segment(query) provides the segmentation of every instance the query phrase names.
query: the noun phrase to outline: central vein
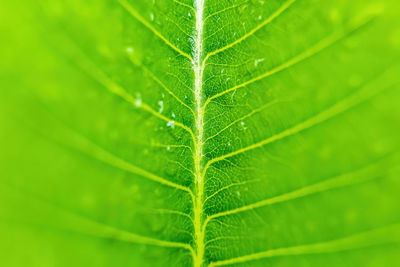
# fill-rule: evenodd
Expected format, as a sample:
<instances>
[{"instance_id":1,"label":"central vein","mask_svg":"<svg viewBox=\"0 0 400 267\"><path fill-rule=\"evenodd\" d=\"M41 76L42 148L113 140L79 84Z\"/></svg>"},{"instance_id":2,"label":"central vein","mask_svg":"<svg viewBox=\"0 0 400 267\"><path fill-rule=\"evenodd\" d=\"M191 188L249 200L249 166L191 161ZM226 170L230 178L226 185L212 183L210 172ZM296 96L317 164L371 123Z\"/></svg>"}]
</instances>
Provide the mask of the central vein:
<instances>
[{"instance_id":1,"label":"central vein","mask_svg":"<svg viewBox=\"0 0 400 267\"><path fill-rule=\"evenodd\" d=\"M202 166L203 149L204 114L202 107L203 102L202 99L202 89L203 71L204 69L202 65L203 35L203 20L204 0L195 0L194 6L195 4L196 17L195 34L194 45L193 66L195 77L194 83L195 109L196 116L195 120L196 134L196 138L194 146L195 184L195 200L193 209L195 240L195 248L196 254L193 263L194 267L201 267L203 262L204 254L204 232L202 228L203 206L204 181L202 175L203 164Z\"/></svg>"}]
</instances>

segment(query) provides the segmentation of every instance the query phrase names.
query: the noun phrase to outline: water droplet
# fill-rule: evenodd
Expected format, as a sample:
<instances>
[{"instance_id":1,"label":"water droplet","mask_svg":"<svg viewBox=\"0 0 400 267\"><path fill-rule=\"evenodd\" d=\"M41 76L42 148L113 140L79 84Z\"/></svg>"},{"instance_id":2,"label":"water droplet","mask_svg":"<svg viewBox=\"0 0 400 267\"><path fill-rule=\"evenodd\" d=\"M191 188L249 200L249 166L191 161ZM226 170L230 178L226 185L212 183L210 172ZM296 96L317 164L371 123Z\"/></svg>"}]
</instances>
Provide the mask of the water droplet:
<instances>
[{"instance_id":1,"label":"water droplet","mask_svg":"<svg viewBox=\"0 0 400 267\"><path fill-rule=\"evenodd\" d=\"M234 90L233 94L232 92L231 100L232 104L234 101L234 97L237 91L238 90Z\"/></svg>"},{"instance_id":2,"label":"water droplet","mask_svg":"<svg viewBox=\"0 0 400 267\"><path fill-rule=\"evenodd\" d=\"M132 53L133 52L133 48L131 47L127 47L126 50L127 53Z\"/></svg>"},{"instance_id":3,"label":"water droplet","mask_svg":"<svg viewBox=\"0 0 400 267\"><path fill-rule=\"evenodd\" d=\"M240 123L243 128L243 130L247 130L247 127L245 127L245 123L243 121Z\"/></svg>"},{"instance_id":4,"label":"water droplet","mask_svg":"<svg viewBox=\"0 0 400 267\"><path fill-rule=\"evenodd\" d=\"M154 21L154 14L152 13L150 13L150 17L151 21Z\"/></svg>"},{"instance_id":5,"label":"water droplet","mask_svg":"<svg viewBox=\"0 0 400 267\"><path fill-rule=\"evenodd\" d=\"M229 141L227 145L230 146L231 146L231 143Z\"/></svg>"},{"instance_id":6,"label":"water droplet","mask_svg":"<svg viewBox=\"0 0 400 267\"><path fill-rule=\"evenodd\" d=\"M174 111L172 114L173 119L174 118L176 117Z\"/></svg>"},{"instance_id":7,"label":"water droplet","mask_svg":"<svg viewBox=\"0 0 400 267\"><path fill-rule=\"evenodd\" d=\"M221 73L224 73L225 70L223 69L221 69Z\"/></svg>"},{"instance_id":8,"label":"water droplet","mask_svg":"<svg viewBox=\"0 0 400 267\"><path fill-rule=\"evenodd\" d=\"M260 21L262 18L261 14L258 18Z\"/></svg>"},{"instance_id":9,"label":"water droplet","mask_svg":"<svg viewBox=\"0 0 400 267\"><path fill-rule=\"evenodd\" d=\"M169 127L174 128L175 126L175 121L168 121L167 123L167 127Z\"/></svg>"},{"instance_id":10,"label":"water droplet","mask_svg":"<svg viewBox=\"0 0 400 267\"><path fill-rule=\"evenodd\" d=\"M171 147L170 149L170 146L168 146L166 147L167 151L170 151Z\"/></svg>"},{"instance_id":11,"label":"water droplet","mask_svg":"<svg viewBox=\"0 0 400 267\"><path fill-rule=\"evenodd\" d=\"M158 104L160 108L159 109L159 113L162 113L164 107L163 102L164 101L158 101Z\"/></svg>"},{"instance_id":12,"label":"water droplet","mask_svg":"<svg viewBox=\"0 0 400 267\"><path fill-rule=\"evenodd\" d=\"M263 62L265 60L263 57L262 59L258 59L254 61L254 66L256 66L257 67L259 63Z\"/></svg>"},{"instance_id":13,"label":"water droplet","mask_svg":"<svg viewBox=\"0 0 400 267\"><path fill-rule=\"evenodd\" d=\"M140 107L142 103L141 96L138 92L136 95L136 99L134 103L134 104L136 107Z\"/></svg>"},{"instance_id":14,"label":"water droplet","mask_svg":"<svg viewBox=\"0 0 400 267\"><path fill-rule=\"evenodd\" d=\"M191 17L191 13L189 11L188 13L188 17Z\"/></svg>"},{"instance_id":15,"label":"water droplet","mask_svg":"<svg viewBox=\"0 0 400 267\"><path fill-rule=\"evenodd\" d=\"M239 196L242 194L238 191L236 191L236 194Z\"/></svg>"}]
</instances>

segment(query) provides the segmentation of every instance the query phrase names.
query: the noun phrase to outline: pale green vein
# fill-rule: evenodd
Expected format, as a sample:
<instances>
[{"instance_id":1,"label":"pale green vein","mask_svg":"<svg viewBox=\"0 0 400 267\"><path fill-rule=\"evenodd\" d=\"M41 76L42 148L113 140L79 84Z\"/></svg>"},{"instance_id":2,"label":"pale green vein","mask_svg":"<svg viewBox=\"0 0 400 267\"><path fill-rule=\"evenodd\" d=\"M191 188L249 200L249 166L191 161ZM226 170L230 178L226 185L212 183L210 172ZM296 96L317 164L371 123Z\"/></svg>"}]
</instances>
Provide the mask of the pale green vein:
<instances>
[{"instance_id":1,"label":"pale green vein","mask_svg":"<svg viewBox=\"0 0 400 267\"><path fill-rule=\"evenodd\" d=\"M110 92L118 96L127 102L138 108L140 108L144 110L158 118L168 123L173 122L175 126L179 127L183 129L191 135L192 141L195 141L195 137L193 131L188 127L182 123L174 120L163 115L156 111L147 104L143 102L140 98L135 98L122 87L116 83L111 79L89 59L73 41L66 36L65 37L66 44L70 44L72 49L79 55L79 60L75 60L78 66L83 70L91 77L106 88Z\"/></svg>"},{"instance_id":2,"label":"pale green vein","mask_svg":"<svg viewBox=\"0 0 400 267\"><path fill-rule=\"evenodd\" d=\"M280 15L292 5L296 0L288 0L277 10L270 16L265 20L253 29L244 35L233 42L227 45L212 52L208 53L203 62L206 62L210 57L222 52L238 44L254 34L259 30L265 26L270 23Z\"/></svg>"},{"instance_id":3,"label":"pale green vein","mask_svg":"<svg viewBox=\"0 0 400 267\"><path fill-rule=\"evenodd\" d=\"M212 100L222 96L226 94L249 85L253 83L278 73L287 69L317 54L328 48L337 42L349 36L353 32L367 24L372 19L370 18L359 23L355 23L347 29L343 29L334 33L318 42L318 43L298 55L295 56L278 66L270 70L247 81L218 93L211 97L207 99L204 105L204 109Z\"/></svg>"},{"instance_id":4,"label":"pale green vein","mask_svg":"<svg viewBox=\"0 0 400 267\"><path fill-rule=\"evenodd\" d=\"M66 134L73 139L66 142L66 138L60 138L61 134L58 134L52 138L61 143L69 146L76 150L81 152L88 156L121 170L137 175L157 183L180 190L187 192L191 197L193 202L194 196L191 190L187 187L170 181L157 175L152 173L132 164L117 156L111 153L98 145L94 143L84 136L68 126L61 121L56 118L53 118L56 123L60 126L62 130L62 134L68 133ZM48 133L41 133L45 135L48 135ZM41 132L41 129L37 129Z\"/></svg>"},{"instance_id":5,"label":"pale green vein","mask_svg":"<svg viewBox=\"0 0 400 267\"><path fill-rule=\"evenodd\" d=\"M290 201L296 199L331 190L335 189L363 183L369 181L376 179L382 176L383 171L380 171L380 173L374 169L379 169L380 165L376 164L372 164L364 168L351 172L342 174L342 175L329 179L325 181L301 188L288 193L284 194L260 201L234 209L214 214L210 216L205 220L204 227L212 220L216 218L227 216L264 207L283 202Z\"/></svg>"},{"instance_id":6,"label":"pale green vein","mask_svg":"<svg viewBox=\"0 0 400 267\"><path fill-rule=\"evenodd\" d=\"M136 234L126 231L118 229L114 227L99 223L91 220L85 219L88 225L85 233L92 235L101 237L105 238L116 239L122 241L156 246L165 247L180 248L188 250L193 254L194 252L190 245L185 243L169 241L162 240L144 236ZM81 227L78 231L83 229ZM82 226L82 224L79 225Z\"/></svg>"},{"instance_id":7,"label":"pale green vein","mask_svg":"<svg viewBox=\"0 0 400 267\"><path fill-rule=\"evenodd\" d=\"M76 213L49 201L31 192L28 192L20 188L11 187L18 192L23 197L30 196L31 200L34 200L36 205L41 204L41 211L50 209L53 216L65 224L61 226L57 226L57 228L99 238L111 239L125 242L171 248L179 248L187 250L193 255L194 251L190 245L186 243L163 240L138 234L99 222Z\"/></svg>"},{"instance_id":8,"label":"pale green vein","mask_svg":"<svg viewBox=\"0 0 400 267\"><path fill-rule=\"evenodd\" d=\"M133 55L129 54L128 57L133 64L137 66L139 66L145 70L151 77L157 83L169 94L176 100L185 107L191 112L194 117L195 115L195 114L192 108L182 101L179 97L174 94L174 92L167 87L152 71L141 63L137 63L139 62L134 58L133 59Z\"/></svg>"},{"instance_id":9,"label":"pale green vein","mask_svg":"<svg viewBox=\"0 0 400 267\"><path fill-rule=\"evenodd\" d=\"M210 267L227 265L240 263L263 259L277 257L312 254L335 253L348 250L359 249L377 246L396 244L400 243L400 224L395 224L363 232L342 238L323 242L275 249L265 251L238 257L219 261L213 262L208 265Z\"/></svg>"},{"instance_id":10,"label":"pale green vein","mask_svg":"<svg viewBox=\"0 0 400 267\"><path fill-rule=\"evenodd\" d=\"M233 162L233 161L226 159L224 159L224 161L235 167L237 169L246 171L250 171L250 170L255 168L253 167L246 167L242 166L239 164Z\"/></svg>"},{"instance_id":11,"label":"pale green vein","mask_svg":"<svg viewBox=\"0 0 400 267\"><path fill-rule=\"evenodd\" d=\"M83 136L75 132L71 128L70 132L71 131L74 135L80 142L81 146L75 146L75 148L84 153L92 157L109 165L117 168L143 177L166 186L172 187L189 193L192 199L194 198L192 191L187 187L174 183L164 178L162 178L156 175L138 167L118 157L95 144Z\"/></svg>"},{"instance_id":12,"label":"pale green vein","mask_svg":"<svg viewBox=\"0 0 400 267\"><path fill-rule=\"evenodd\" d=\"M229 113L225 110L222 112L218 112L218 115L210 117L206 122L205 120L205 125L209 125L211 123L215 122L218 118L226 116L227 113Z\"/></svg>"},{"instance_id":13,"label":"pale green vein","mask_svg":"<svg viewBox=\"0 0 400 267\"><path fill-rule=\"evenodd\" d=\"M394 84L398 81L390 81L386 80L385 82L389 84L386 88L380 88L376 85L374 88L373 83L375 80L366 85L362 88L344 99L338 102L332 106L322 111L318 114L292 127L270 137L254 144L247 146L235 151L212 159L213 160L208 161L203 171L204 176L209 166L214 163L246 152L252 150L256 149L290 136L294 135L318 125L343 113L355 106L373 97L386 89L390 88Z\"/></svg>"},{"instance_id":14,"label":"pale green vein","mask_svg":"<svg viewBox=\"0 0 400 267\"><path fill-rule=\"evenodd\" d=\"M162 214L173 214L185 217L188 218L193 224L193 219L190 215L183 212L177 210L163 209L154 209L155 212Z\"/></svg>"},{"instance_id":15,"label":"pale green vein","mask_svg":"<svg viewBox=\"0 0 400 267\"><path fill-rule=\"evenodd\" d=\"M261 112L268 107L279 102L276 100L274 100L262 106L253 110L247 114L235 120L230 123L213 135L209 137L205 140L205 144L206 143L210 140L216 137L234 125L256 114Z\"/></svg>"},{"instance_id":16,"label":"pale green vein","mask_svg":"<svg viewBox=\"0 0 400 267\"><path fill-rule=\"evenodd\" d=\"M230 23L229 23L217 29L217 30L210 34L205 37L204 40L205 41L211 38L219 33L224 31L225 28L229 28L233 23L234 22Z\"/></svg>"},{"instance_id":17,"label":"pale green vein","mask_svg":"<svg viewBox=\"0 0 400 267\"><path fill-rule=\"evenodd\" d=\"M193 11L193 14L191 14L195 16L195 9L191 6L185 3L181 2L177 0L173 0L173 2L175 2L177 4L185 7L188 8Z\"/></svg>"},{"instance_id":18,"label":"pale green vein","mask_svg":"<svg viewBox=\"0 0 400 267\"><path fill-rule=\"evenodd\" d=\"M173 122L175 126L179 127L189 133L194 143L195 137L193 131L188 127L182 123L174 120L163 115L156 111L147 104L140 99L134 97L130 94L122 87L116 83L111 79L93 63L90 59L86 57L75 43L68 38L65 39L71 44L73 49L80 55L80 60L76 62L83 70L95 80L106 88L110 92L118 96L127 102L138 108L140 108L144 110L158 118L168 123Z\"/></svg>"},{"instance_id":19,"label":"pale green vein","mask_svg":"<svg viewBox=\"0 0 400 267\"><path fill-rule=\"evenodd\" d=\"M177 27L179 31L183 33L184 35L190 39L193 37L193 36L186 32L175 20L175 18L169 18L167 14L163 14L163 16L167 17L169 22L173 24Z\"/></svg>"},{"instance_id":20,"label":"pale green vein","mask_svg":"<svg viewBox=\"0 0 400 267\"><path fill-rule=\"evenodd\" d=\"M216 78L220 79L221 81L221 78L225 77L229 77L229 75L225 74L212 74L214 75L209 75L209 77L207 79L203 80L202 85L205 85L210 81Z\"/></svg>"},{"instance_id":21,"label":"pale green vein","mask_svg":"<svg viewBox=\"0 0 400 267\"><path fill-rule=\"evenodd\" d=\"M175 78L176 80L190 91L192 91L192 88L185 83L184 80L183 81L180 77L173 73L167 72L166 74L170 76Z\"/></svg>"},{"instance_id":22,"label":"pale green vein","mask_svg":"<svg viewBox=\"0 0 400 267\"><path fill-rule=\"evenodd\" d=\"M230 6L231 7L224 8L220 10L210 14L204 19L205 22L212 17L213 17L224 12L227 12L228 11L244 5L244 4L248 3L248 0L245 1L239 4Z\"/></svg>"},{"instance_id":23,"label":"pale green vein","mask_svg":"<svg viewBox=\"0 0 400 267\"><path fill-rule=\"evenodd\" d=\"M251 60L245 60L247 61L237 64L220 63L209 62L204 65L206 66L221 66L229 68L238 68L246 65L250 62L254 62L254 59L249 59Z\"/></svg>"},{"instance_id":24,"label":"pale green vein","mask_svg":"<svg viewBox=\"0 0 400 267\"><path fill-rule=\"evenodd\" d=\"M122 7L126 9L130 14L152 32L163 41L170 47L181 55L192 61L192 57L186 53L184 52L173 44L167 39L155 28L145 19L125 0L118 0Z\"/></svg>"},{"instance_id":25,"label":"pale green vein","mask_svg":"<svg viewBox=\"0 0 400 267\"><path fill-rule=\"evenodd\" d=\"M187 149L192 152L192 147L185 145L169 144L171 145L167 144L152 143L151 146L156 147L161 147L166 149L169 150L172 148L182 148Z\"/></svg>"},{"instance_id":26,"label":"pale green vein","mask_svg":"<svg viewBox=\"0 0 400 267\"><path fill-rule=\"evenodd\" d=\"M222 240L238 240L241 238L238 236L221 236L205 241L205 246L209 245L208 244Z\"/></svg>"},{"instance_id":27,"label":"pale green vein","mask_svg":"<svg viewBox=\"0 0 400 267\"><path fill-rule=\"evenodd\" d=\"M90 69L85 68L92 76L94 78L112 93L120 97L129 103L148 112L158 118L168 123L170 122L174 122L174 125L183 129L190 134L193 141L195 141L195 137L193 131L188 127L182 123L167 117L156 111L140 99L134 97L130 94L123 88L117 84L102 72L96 69Z\"/></svg>"},{"instance_id":28,"label":"pale green vein","mask_svg":"<svg viewBox=\"0 0 400 267\"><path fill-rule=\"evenodd\" d=\"M193 171L194 170L192 170L185 166L180 162L175 160L167 160L170 162L177 165L183 169L184 170L192 174L194 178L195 175Z\"/></svg>"},{"instance_id":29,"label":"pale green vein","mask_svg":"<svg viewBox=\"0 0 400 267\"><path fill-rule=\"evenodd\" d=\"M259 181L259 179L253 179L255 180L250 180L246 181L233 183L222 187L217 190L206 198L204 201L204 205L211 199L217 195L218 194L233 187L234 187L251 183Z\"/></svg>"}]
</instances>

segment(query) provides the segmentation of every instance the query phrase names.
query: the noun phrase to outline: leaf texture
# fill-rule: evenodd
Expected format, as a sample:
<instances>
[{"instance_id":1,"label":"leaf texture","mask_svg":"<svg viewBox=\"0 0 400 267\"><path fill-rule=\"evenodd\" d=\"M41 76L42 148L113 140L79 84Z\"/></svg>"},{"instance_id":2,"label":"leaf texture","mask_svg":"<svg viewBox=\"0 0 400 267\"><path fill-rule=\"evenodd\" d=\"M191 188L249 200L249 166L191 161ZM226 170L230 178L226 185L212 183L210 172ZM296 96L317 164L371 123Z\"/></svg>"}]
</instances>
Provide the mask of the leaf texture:
<instances>
[{"instance_id":1,"label":"leaf texture","mask_svg":"<svg viewBox=\"0 0 400 267\"><path fill-rule=\"evenodd\" d=\"M1 54L0 145L0 198L1 266L377 266L395 266L400 260L400 182L399 178L400 112L399 58L400 54L399 2L392 0L349 1L345 0L156 0L38 1L24 0L17 3L10 1L0 4Z\"/></svg>"}]
</instances>

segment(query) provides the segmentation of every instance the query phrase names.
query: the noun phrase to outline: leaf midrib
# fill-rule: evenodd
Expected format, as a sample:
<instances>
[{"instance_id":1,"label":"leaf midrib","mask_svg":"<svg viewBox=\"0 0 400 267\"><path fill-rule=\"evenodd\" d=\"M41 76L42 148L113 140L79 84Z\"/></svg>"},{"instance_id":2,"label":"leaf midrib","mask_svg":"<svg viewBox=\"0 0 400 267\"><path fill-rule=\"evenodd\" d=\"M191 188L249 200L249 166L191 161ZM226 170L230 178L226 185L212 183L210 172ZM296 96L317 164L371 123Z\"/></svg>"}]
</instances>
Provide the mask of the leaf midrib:
<instances>
[{"instance_id":1,"label":"leaf midrib","mask_svg":"<svg viewBox=\"0 0 400 267\"><path fill-rule=\"evenodd\" d=\"M195 119L196 134L194 146L194 156L193 154L195 170L195 202L194 200L193 205L195 248L195 257L193 260L193 267L202 267L205 247L204 240L204 230L202 226L203 222L203 213L204 183L202 159L203 157L203 145L204 123L204 111L202 107L203 103L202 99L203 89L202 91L204 65L202 64L203 48L203 30L204 22L203 18L204 6L204 0L196 0L194 4L195 6L195 16L196 20L195 29L196 36L195 37L195 48L193 52L194 56L192 63L195 77L194 84L194 94L196 106L195 111L196 114Z\"/></svg>"}]
</instances>

